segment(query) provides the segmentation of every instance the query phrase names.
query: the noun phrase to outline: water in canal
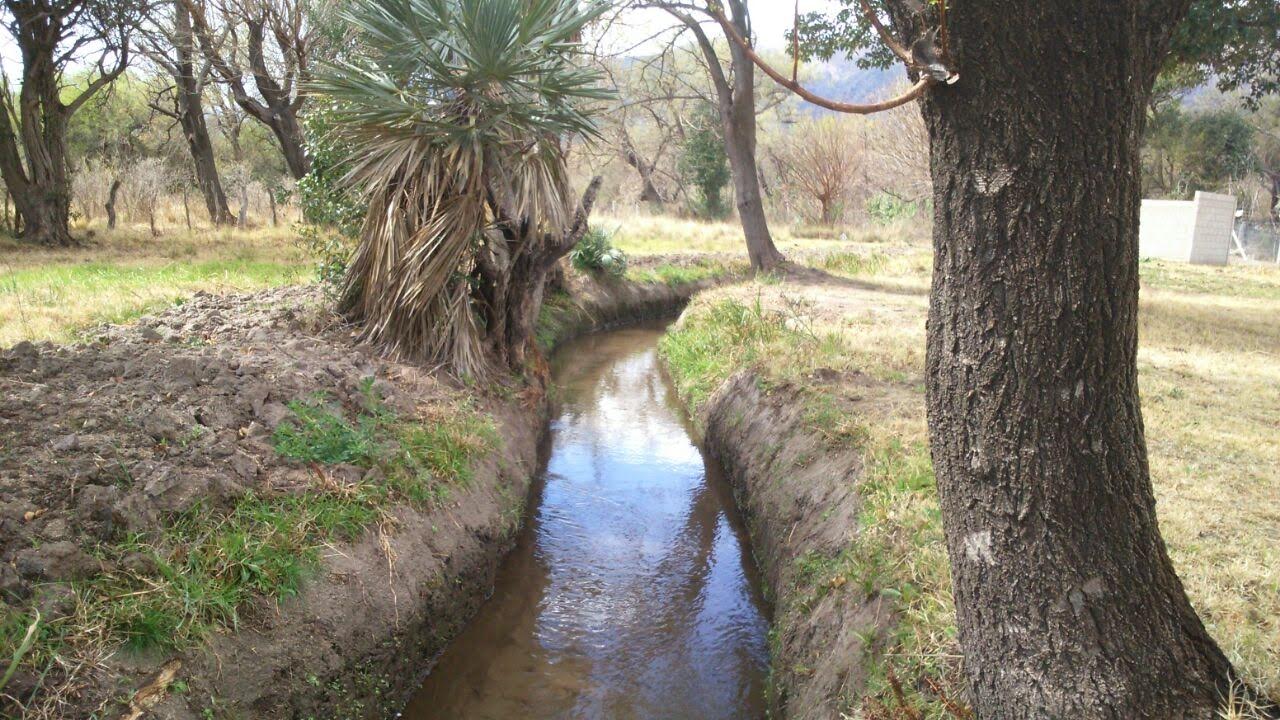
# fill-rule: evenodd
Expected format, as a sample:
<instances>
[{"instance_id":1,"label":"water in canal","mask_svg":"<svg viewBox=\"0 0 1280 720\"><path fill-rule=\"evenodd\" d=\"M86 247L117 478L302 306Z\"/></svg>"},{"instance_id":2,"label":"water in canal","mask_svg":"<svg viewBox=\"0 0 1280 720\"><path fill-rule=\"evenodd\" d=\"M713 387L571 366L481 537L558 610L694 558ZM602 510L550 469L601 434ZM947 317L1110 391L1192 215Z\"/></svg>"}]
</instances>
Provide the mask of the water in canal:
<instances>
[{"instance_id":1,"label":"water in canal","mask_svg":"<svg viewBox=\"0 0 1280 720\"><path fill-rule=\"evenodd\" d=\"M763 686L767 669L767 618L756 575L727 482L693 443L674 392L660 368L655 349L661 328L646 326L587 336L561 349L552 364L562 403L552 426L551 451L544 474L534 488L527 525L499 573L494 595L443 655L403 714L409 720L529 720L569 718L622 720L749 719L763 717Z\"/></svg>"}]
</instances>

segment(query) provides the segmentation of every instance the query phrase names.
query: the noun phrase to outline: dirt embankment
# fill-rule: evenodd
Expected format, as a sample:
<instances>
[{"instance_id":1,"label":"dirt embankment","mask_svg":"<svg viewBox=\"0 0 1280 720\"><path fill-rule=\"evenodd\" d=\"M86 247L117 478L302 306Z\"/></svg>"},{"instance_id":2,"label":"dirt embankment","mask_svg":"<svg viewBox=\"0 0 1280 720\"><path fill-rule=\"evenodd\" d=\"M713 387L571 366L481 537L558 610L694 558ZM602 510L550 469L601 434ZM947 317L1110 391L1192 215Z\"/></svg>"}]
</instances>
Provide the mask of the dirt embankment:
<instances>
[{"instance_id":1,"label":"dirt embankment","mask_svg":"<svg viewBox=\"0 0 1280 720\"><path fill-rule=\"evenodd\" d=\"M838 576L815 586L814 579L824 574L811 566L842 553L858 529L861 504L858 491L864 468L858 450L832 446L815 432L807 418L802 390L790 384L763 383L753 372L744 369L725 382L705 404L703 421L706 447L730 478L774 607L770 696L771 716L808 720L830 719L846 709L851 691L865 685L865 659L892 625L892 607L871 588L857 589L860 578ZM832 372L811 377L807 390L829 392L855 413L859 404L875 402L876 386L863 376Z\"/></svg>"},{"instance_id":2,"label":"dirt embankment","mask_svg":"<svg viewBox=\"0 0 1280 720\"><path fill-rule=\"evenodd\" d=\"M728 274L683 284L653 283L636 283L610 277L592 278L577 274L567 277L565 291L551 296L545 303L539 326L538 340L548 353L563 342L583 334L641 320L676 316L691 297L702 290L721 284L731 278Z\"/></svg>"},{"instance_id":3,"label":"dirt embankment","mask_svg":"<svg viewBox=\"0 0 1280 720\"><path fill-rule=\"evenodd\" d=\"M121 717L144 709L147 717L363 718L385 716L399 708L436 655L482 602L519 525L547 410L510 389L480 395L444 375L386 360L352 342L352 331L327 312L316 289L292 288L242 296L201 296L132 325L101 328L85 345L22 344L0 352L0 610L6 610L6 639L21 639L21 626L40 609L41 639L0 695L0 717ZM491 419L498 441L471 464L467 481L429 504L393 503L351 541L325 541L316 567L290 597L244 601L231 617L221 605L193 619L222 627L181 651L130 652L120 645L156 631L150 609L124 605L110 590L133 586L145 598L145 578L165 575L136 539L166 534L175 517L240 512L246 498L286 499L355 492L381 482L374 470L345 462L323 466L281 456L272 433L292 416L289 403L323 395L329 405L358 414L372 392L400 418L418 418L427 426L459 406ZM696 288L574 280L573 295L556 301L547 346L616 321L677 312ZM193 560L170 548L165 567ZM261 567L220 568L253 576ZM319 526L325 518L318 509L305 520Z\"/></svg>"}]
</instances>

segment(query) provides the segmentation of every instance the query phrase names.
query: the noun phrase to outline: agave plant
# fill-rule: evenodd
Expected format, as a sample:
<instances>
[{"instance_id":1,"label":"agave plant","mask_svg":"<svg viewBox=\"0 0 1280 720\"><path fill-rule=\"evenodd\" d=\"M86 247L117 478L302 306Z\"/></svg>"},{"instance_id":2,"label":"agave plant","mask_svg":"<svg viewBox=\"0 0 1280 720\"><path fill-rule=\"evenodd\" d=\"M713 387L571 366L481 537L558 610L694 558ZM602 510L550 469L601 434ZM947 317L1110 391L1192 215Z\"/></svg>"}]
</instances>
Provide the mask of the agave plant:
<instances>
[{"instance_id":1,"label":"agave plant","mask_svg":"<svg viewBox=\"0 0 1280 720\"><path fill-rule=\"evenodd\" d=\"M337 108L337 125L355 149L347 179L369 203L359 246L347 273L339 307L363 326L363 337L396 356L448 364L463 374L483 375L497 365L520 370L533 350L533 329L549 271L582 237L599 180L593 181L575 207L566 170L564 143L572 138L595 136L588 105L607 96L596 74L576 62L575 49L584 27L604 10L602 5L580 6L577 0L354 0L344 17L357 32L357 60L330 64L319 74L314 90L331 96Z\"/></svg>"}]
</instances>

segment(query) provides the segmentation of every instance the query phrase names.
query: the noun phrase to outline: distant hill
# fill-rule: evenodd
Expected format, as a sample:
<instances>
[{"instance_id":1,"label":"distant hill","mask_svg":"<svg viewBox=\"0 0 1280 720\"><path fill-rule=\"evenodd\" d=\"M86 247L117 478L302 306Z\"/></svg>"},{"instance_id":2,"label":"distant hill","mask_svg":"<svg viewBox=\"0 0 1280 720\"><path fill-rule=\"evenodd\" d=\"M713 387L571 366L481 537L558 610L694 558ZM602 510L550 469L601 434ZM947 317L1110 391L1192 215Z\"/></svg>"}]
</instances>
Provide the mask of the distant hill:
<instances>
[{"instance_id":1,"label":"distant hill","mask_svg":"<svg viewBox=\"0 0 1280 720\"><path fill-rule=\"evenodd\" d=\"M843 102L862 102L884 99L894 87L907 82L906 70L898 66L888 69L865 69L858 67L856 60L839 57L822 63L814 62L807 66L805 84L806 88L824 97Z\"/></svg>"}]
</instances>

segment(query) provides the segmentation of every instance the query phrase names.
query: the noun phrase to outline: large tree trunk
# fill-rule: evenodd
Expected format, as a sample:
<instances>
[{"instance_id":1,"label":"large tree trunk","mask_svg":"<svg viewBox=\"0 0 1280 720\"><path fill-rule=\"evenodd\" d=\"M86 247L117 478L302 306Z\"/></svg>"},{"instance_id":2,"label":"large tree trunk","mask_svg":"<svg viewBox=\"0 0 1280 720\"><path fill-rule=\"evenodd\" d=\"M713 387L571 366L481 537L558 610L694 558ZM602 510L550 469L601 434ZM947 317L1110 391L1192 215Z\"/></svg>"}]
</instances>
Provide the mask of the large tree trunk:
<instances>
[{"instance_id":1,"label":"large tree trunk","mask_svg":"<svg viewBox=\"0 0 1280 720\"><path fill-rule=\"evenodd\" d=\"M175 0L174 5L174 41L177 58L171 69L177 70L174 77L178 102L178 116L192 158L196 180L203 196L211 221L216 225L230 225L234 220L220 178L204 112L201 80L195 74L195 42L189 11L183 0Z\"/></svg>"},{"instance_id":2,"label":"large tree trunk","mask_svg":"<svg viewBox=\"0 0 1280 720\"><path fill-rule=\"evenodd\" d=\"M55 246L75 245L69 229L71 187L66 156L66 136L68 121L78 108L98 91L124 72L128 62L127 42L116 43L113 34L77 37L73 28L89 10L83 2L5 2L12 21L7 26L22 54L22 82L16 96L7 89L0 101L0 173L24 222L20 237L35 244ZM118 63L108 71L99 60L98 71L77 95L64 102L63 72L68 62L85 60L75 50L93 46L114 52Z\"/></svg>"},{"instance_id":3,"label":"large tree trunk","mask_svg":"<svg viewBox=\"0 0 1280 720\"><path fill-rule=\"evenodd\" d=\"M935 192L934 267L927 346L928 417L966 671L974 709L983 720L1043 718L1213 718L1233 671L1193 610L1161 539L1149 474L1137 382L1139 151L1146 102L1169 33L1188 2L1092 0L1066 3L994 0L958 3L950 10L952 55L962 78L956 86L935 88L926 104Z\"/></svg>"},{"instance_id":4,"label":"large tree trunk","mask_svg":"<svg viewBox=\"0 0 1280 720\"><path fill-rule=\"evenodd\" d=\"M734 68L732 99L727 105L722 100L720 110L728 159L730 164L738 215L743 228L751 264L755 270L769 270L785 259L773 243L764 210L758 174L756 153L755 66L743 48L730 41L729 46ZM751 37L749 18L744 0L728 0L733 12L733 21L742 37Z\"/></svg>"},{"instance_id":5,"label":"large tree trunk","mask_svg":"<svg viewBox=\"0 0 1280 720\"><path fill-rule=\"evenodd\" d=\"M26 69L16 114L20 117L21 151L7 111L0 123L0 171L13 196L15 207L25 221L18 237L34 244L49 246L70 246L76 243L69 230L70 206L70 181L66 159L65 142L68 110L58 99L59 88L54 72L46 70L46 60L30 60L31 69Z\"/></svg>"},{"instance_id":6,"label":"large tree trunk","mask_svg":"<svg viewBox=\"0 0 1280 720\"><path fill-rule=\"evenodd\" d=\"M53 247L70 247L78 244L69 232L69 201L64 197L46 195L37 193L19 202L15 196L15 203L24 221L19 237L25 241L39 245Z\"/></svg>"},{"instance_id":7,"label":"large tree trunk","mask_svg":"<svg viewBox=\"0 0 1280 720\"><path fill-rule=\"evenodd\" d=\"M576 246L588 229L588 220L602 181L598 175L589 184L569 225L556 233L539 233L527 224L509 220L519 216L514 205L498 198L507 194L495 191L491 205L499 218L508 218L499 223L501 238L492 238L491 242L503 245L508 249L477 255L475 300L483 312L485 333L493 356L501 365L518 372L532 371L531 380L546 382L545 367L536 344L536 328L548 284L557 279L559 261Z\"/></svg>"}]
</instances>

